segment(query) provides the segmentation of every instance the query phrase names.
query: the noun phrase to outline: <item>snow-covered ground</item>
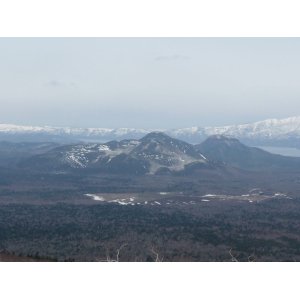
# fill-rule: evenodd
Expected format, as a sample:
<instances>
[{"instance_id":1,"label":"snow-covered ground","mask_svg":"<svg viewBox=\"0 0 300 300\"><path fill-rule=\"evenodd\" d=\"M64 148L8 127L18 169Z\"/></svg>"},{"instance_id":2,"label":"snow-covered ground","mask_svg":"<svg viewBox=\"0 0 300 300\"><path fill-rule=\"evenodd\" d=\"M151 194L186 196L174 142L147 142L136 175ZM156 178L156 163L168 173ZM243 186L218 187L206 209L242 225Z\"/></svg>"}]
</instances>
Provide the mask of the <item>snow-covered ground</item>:
<instances>
[{"instance_id":1,"label":"snow-covered ground","mask_svg":"<svg viewBox=\"0 0 300 300\"><path fill-rule=\"evenodd\" d=\"M266 194L261 191L258 193L250 193L238 195L219 194L189 195L183 194L179 192L171 193L164 193L132 194L85 194L85 196L93 200L108 203L113 203L121 205L128 205L132 206L137 205L151 206L178 205L194 205L198 203L204 202L223 201L221 202L230 201L241 201L245 203L252 203L275 199L293 199L284 193L279 192ZM251 189L255 191L259 189L257 189Z\"/></svg>"},{"instance_id":2,"label":"snow-covered ground","mask_svg":"<svg viewBox=\"0 0 300 300\"><path fill-rule=\"evenodd\" d=\"M96 201L105 201L103 197L93 194L85 194L85 196L89 197Z\"/></svg>"}]
</instances>

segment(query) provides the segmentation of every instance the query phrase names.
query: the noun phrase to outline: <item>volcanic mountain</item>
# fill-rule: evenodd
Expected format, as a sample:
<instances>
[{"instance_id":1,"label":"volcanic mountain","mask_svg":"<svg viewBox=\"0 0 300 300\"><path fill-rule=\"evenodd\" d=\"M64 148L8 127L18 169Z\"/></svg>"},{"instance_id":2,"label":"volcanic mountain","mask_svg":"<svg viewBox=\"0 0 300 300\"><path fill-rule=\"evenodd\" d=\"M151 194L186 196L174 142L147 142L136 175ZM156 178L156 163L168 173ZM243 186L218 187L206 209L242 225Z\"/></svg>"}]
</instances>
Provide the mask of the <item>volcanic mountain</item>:
<instances>
[{"instance_id":1,"label":"volcanic mountain","mask_svg":"<svg viewBox=\"0 0 300 300\"><path fill-rule=\"evenodd\" d=\"M210 164L204 156L191 145L185 142L172 138L161 132L153 132L138 140L133 140L113 141L102 144L77 144L58 147L43 154L34 156L29 159L23 161L19 166L26 167L42 170L55 171L68 171L78 169L84 169L95 170L110 173L116 173L120 174L124 173L135 174L151 174L180 171L190 164L195 163L205 165Z\"/></svg>"},{"instance_id":2,"label":"volcanic mountain","mask_svg":"<svg viewBox=\"0 0 300 300\"><path fill-rule=\"evenodd\" d=\"M286 170L299 170L300 166L300 158L288 157L270 153L261 149L244 145L238 139L221 135L212 135L203 142L201 144L195 145L195 149L200 153L206 156L209 160L217 162L222 162L233 167L248 170L271 170L275 169Z\"/></svg>"},{"instance_id":3,"label":"volcanic mountain","mask_svg":"<svg viewBox=\"0 0 300 300\"><path fill-rule=\"evenodd\" d=\"M161 132L151 132L139 140L133 139L129 140L113 141L101 144L89 143L84 143L67 145L56 147L38 155L34 155L25 159L19 163L19 167L35 170L50 172L68 172L84 170L90 172L97 172L111 174L131 174L135 175L152 174L179 174L187 176L206 170L212 170L217 173L228 174L238 170L251 171L271 171L275 170L280 171L294 171L300 169L300 158L283 156L267 152L258 148L246 146L234 138L221 135L215 135L208 138L200 144L196 145L192 145L183 141L173 138Z\"/></svg>"}]
</instances>

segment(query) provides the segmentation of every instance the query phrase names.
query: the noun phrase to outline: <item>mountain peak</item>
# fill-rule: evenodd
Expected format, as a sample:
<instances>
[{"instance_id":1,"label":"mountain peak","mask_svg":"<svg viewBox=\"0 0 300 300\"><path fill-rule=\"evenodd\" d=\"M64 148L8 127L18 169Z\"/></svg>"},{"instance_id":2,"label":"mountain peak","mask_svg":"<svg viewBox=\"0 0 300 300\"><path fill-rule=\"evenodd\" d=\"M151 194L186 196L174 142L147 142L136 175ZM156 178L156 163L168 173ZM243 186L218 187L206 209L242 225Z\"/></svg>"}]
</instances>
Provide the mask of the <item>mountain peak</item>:
<instances>
[{"instance_id":1,"label":"mountain peak","mask_svg":"<svg viewBox=\"0 0 300 300\"><path fill-rule=\"evenodd\" d=\"M225 135L221 134L214 134L216 135L212 135L208 137L208 139L223 140L231 140L236 138L233 138L230 136Z\"/></svg>"},{"instance_id":2,"label":"mountain peak","mask_svg":"<svg viewBox=\"0 0 300 300\"><path fill-rule=\"evenodd\" d=\"M232 145L234 145L241 144L239 140L231 136L221 134L217 134L215 135L210 136L202 143L223 143L229 146Z\"/></svg>"},{"instance_id":3,"label":"mountain peak","mask_svg":"<svg viewBox=\"0 0 300 300\"><path fill-rule=\"evenodd\" d=\"M293 167L293 163L291 159L287 164L286 162L286 158L275 155L254 147L250 147L245 145L235 138L229 136L219 135L215 135L208 138L200 144L195 146L197 150L201 152L207 158L212 161L221 162L234 167L241 169L250 170L255 171L264 169L270 169L283 168L288 165L288 167Z\"/></svg>"},{"instance_id":4,"label":"mountain peak","mask_svg":"<svg viewBox=\"0 0 300 300\"><path fill-rule=\"evenodd\" d=\"M153 140L161 140L172 139L171 137L164 133L159 131L154 131L152 132L151 132L146 135L141 139L142 141Z\"/></svg>"}]
</instances>

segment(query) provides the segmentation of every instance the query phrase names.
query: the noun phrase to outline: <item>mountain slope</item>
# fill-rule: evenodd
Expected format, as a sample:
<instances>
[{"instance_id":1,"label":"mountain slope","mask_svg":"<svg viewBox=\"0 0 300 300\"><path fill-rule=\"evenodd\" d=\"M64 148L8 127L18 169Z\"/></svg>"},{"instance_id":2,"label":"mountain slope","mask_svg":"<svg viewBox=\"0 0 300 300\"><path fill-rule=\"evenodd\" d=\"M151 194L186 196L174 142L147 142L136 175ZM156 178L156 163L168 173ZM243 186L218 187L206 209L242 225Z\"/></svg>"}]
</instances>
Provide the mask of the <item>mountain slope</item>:
<instances>
[{"instance_id":1,"label":"mountain slope","mask_svg":"<svg viewBox=\"0 0 300 300\"><path fill-rule=\"evenodd\" d=\"M154 174L158 172L170 172L182 170L188 165L196 162L199 164L209 164L205 157L195 150L193 146L187 143L172 138L162 133L156 132L147 135L139 140L132 140L114 141L103 144L80 144L63 146L53 149L46 153L32 157L19 164L20 167L32 168L45 171L54 171L58 172L65 171L86 169L92 171L122 174L126 173L131 174Z\"/></svg>"},{"instance_id":2,"label":"mountain slope","mask_svg":"<svg viewBox=\"0 0 300 300\"><path fill-rule=\"evenodd\" d=\"M197 162L203 164L207 164L206 158L195 150L193 146L185 142L172 138L165 134L160 132L152 132L147 135L140 140L140 144L135 148L131 151L130 155L137 159L143 160L148 162L150 166L149 172L153 174L160 170L161 171L166 168L171 171L178 171L184 169L185 166L191 163Z\"/></svg>"},{"instance_id":3,"label":"mountain slope","mask_svg":"<svg viewBox=\"0 0 300 300\"><path fill-rule=\"evenodd\" d=\"M270 145L286 147L300 147L300 117L289 117L291 118L279 119L270 119L253 123L245 124L214 127L195 127L171 130L170 134L175 137L193 143L199 143L209 136L219 134L234 137L249 145Z\"/></svg>"},{"instance_id":4,"label":"mountain slope","mask_svg":"<svg viewBox=\"0 0 300 300\"><path fill-rule=\"evenodd\" d=\"M0 166L11 166L15 165L22 160L31 156L40 154L45 153L54 148L59 146L57 143L15 143L3 141L0 141Z\"/></svg>"},{"instance_id":5,"label":"mountain slope","mask_svg":"<svg viewBox=\"0 0 300 300\"><path fill-rule=\"evenodd\" d=\"M85 141L90 142L90 141L105 142L112 140L119 140L140 138L152 131L143 129L125 128L112 129L108 128L78 128L62 127L40 126L24 126L9 124L0 124L0 140L18 142L43 142L47 141L63 143L67 144L71 142Z\"/></svg>"},{"instance_id":6,"label":"mountain slope","mask_svg":"<svg viewBox=\"0 0 300 300\"><path fill-rule=\"evenodd\" d=\"M228 165L242 169L249 170L275 170L273 169L282 170L296 170L300 169L300 158L285 157L280 155L272 154L263 150L253 147L249 147L241 143L237 139L220 135L215 135L208 138L199 145L195 145L195 149L206 156L210 160L218 162L222 162Z\"/></svg>"}]
</instances>

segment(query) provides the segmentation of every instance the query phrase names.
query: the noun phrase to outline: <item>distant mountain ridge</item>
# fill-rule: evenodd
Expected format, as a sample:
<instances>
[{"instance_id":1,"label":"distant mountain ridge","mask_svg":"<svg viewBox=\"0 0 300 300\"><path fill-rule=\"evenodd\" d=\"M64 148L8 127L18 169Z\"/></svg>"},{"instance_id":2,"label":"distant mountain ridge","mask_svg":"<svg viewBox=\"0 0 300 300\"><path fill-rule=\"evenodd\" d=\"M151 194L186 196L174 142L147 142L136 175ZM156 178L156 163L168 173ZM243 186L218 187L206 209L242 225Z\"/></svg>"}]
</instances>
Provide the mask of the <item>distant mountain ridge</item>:
<instances>
[{"instance_id":1,"label":"distant mountain ridge","mask_svg":"<svg viewBox=\"0 0 300 300\"><path fill-rule=\"evenodd\" d=\"M277 170L283 171L288 169L291 170L295 170L300 169L300 158L290 157L270 153L261 149L254 147L249 147L241 143L238 139L224 136L222 135L216 135L208 137L203 143L194 146L196 150L203 154L210 160L229 165L236 168L253 171L266 170Z\"/></svg>"},{"instance_id":2,"label":"distant mountain ridge","mask_svg":"<svg viewBox=\"0 0 300 300\"><path fill-rule=\"evenodd\" d=\"M113 141L101 144L97 143L83 143L60 146L46 150L40 154L25 158L19 163L17 167L33 170L52 173L63 172L87 172L107 174L156 175L190 175L211 172L220 175L233 172L248 171L265 171L270 172L287 171L298 171L300 167L300 158L288 157L270 153L257 148L244 145L237 139L219 135L210 136L202 143L195 145L171 137L161 132L152 132L139 139Z\"/></svg>"},{"instance_id":3,"label":"distant mountain ridge","mask_svg":"<svg viewBox=\"0 0 300 300\"><path fill-rule=\"evenodd\" d=\"M97 172L122 174L123 173L138 175L176 172L184 170L187 165L195 163L205 165L210 165L209 161L198 151L195 150L194 146L183 141L172 138L165 134L160 132L153 132L148 134L139 140L131 140L113 141L103 144L84 143L82 144L69 145L57 147L39 155L35 155L20 164L21 167L46 171L57 172L75 170L96 170Z\"/></svg>"},{"instance_id":4,"label":"distant mountain ridge","mask_svg":"<svg viewBox=\"0 0 300 300\"><path fill-rule=\"evenodd\" d=\"M292 117L283 119L270 119L253 123L238 125L211 127L195 127L166 130L164 129L154 130L163 132L171 136L193 144L199 143L205 140L208 136L220 134L236 138L249 145L296 147L300 147L300 117ZM39 126L23 126L8 124L0 124L0 140L15 141L22 141L41 142L46 141L67 143L71 142L86 141L106 142L111 140L138 139L153 131L152 129L124 128L113 129L107 128L79 128L61 127Z\"/></svg>"}]
</instances>

